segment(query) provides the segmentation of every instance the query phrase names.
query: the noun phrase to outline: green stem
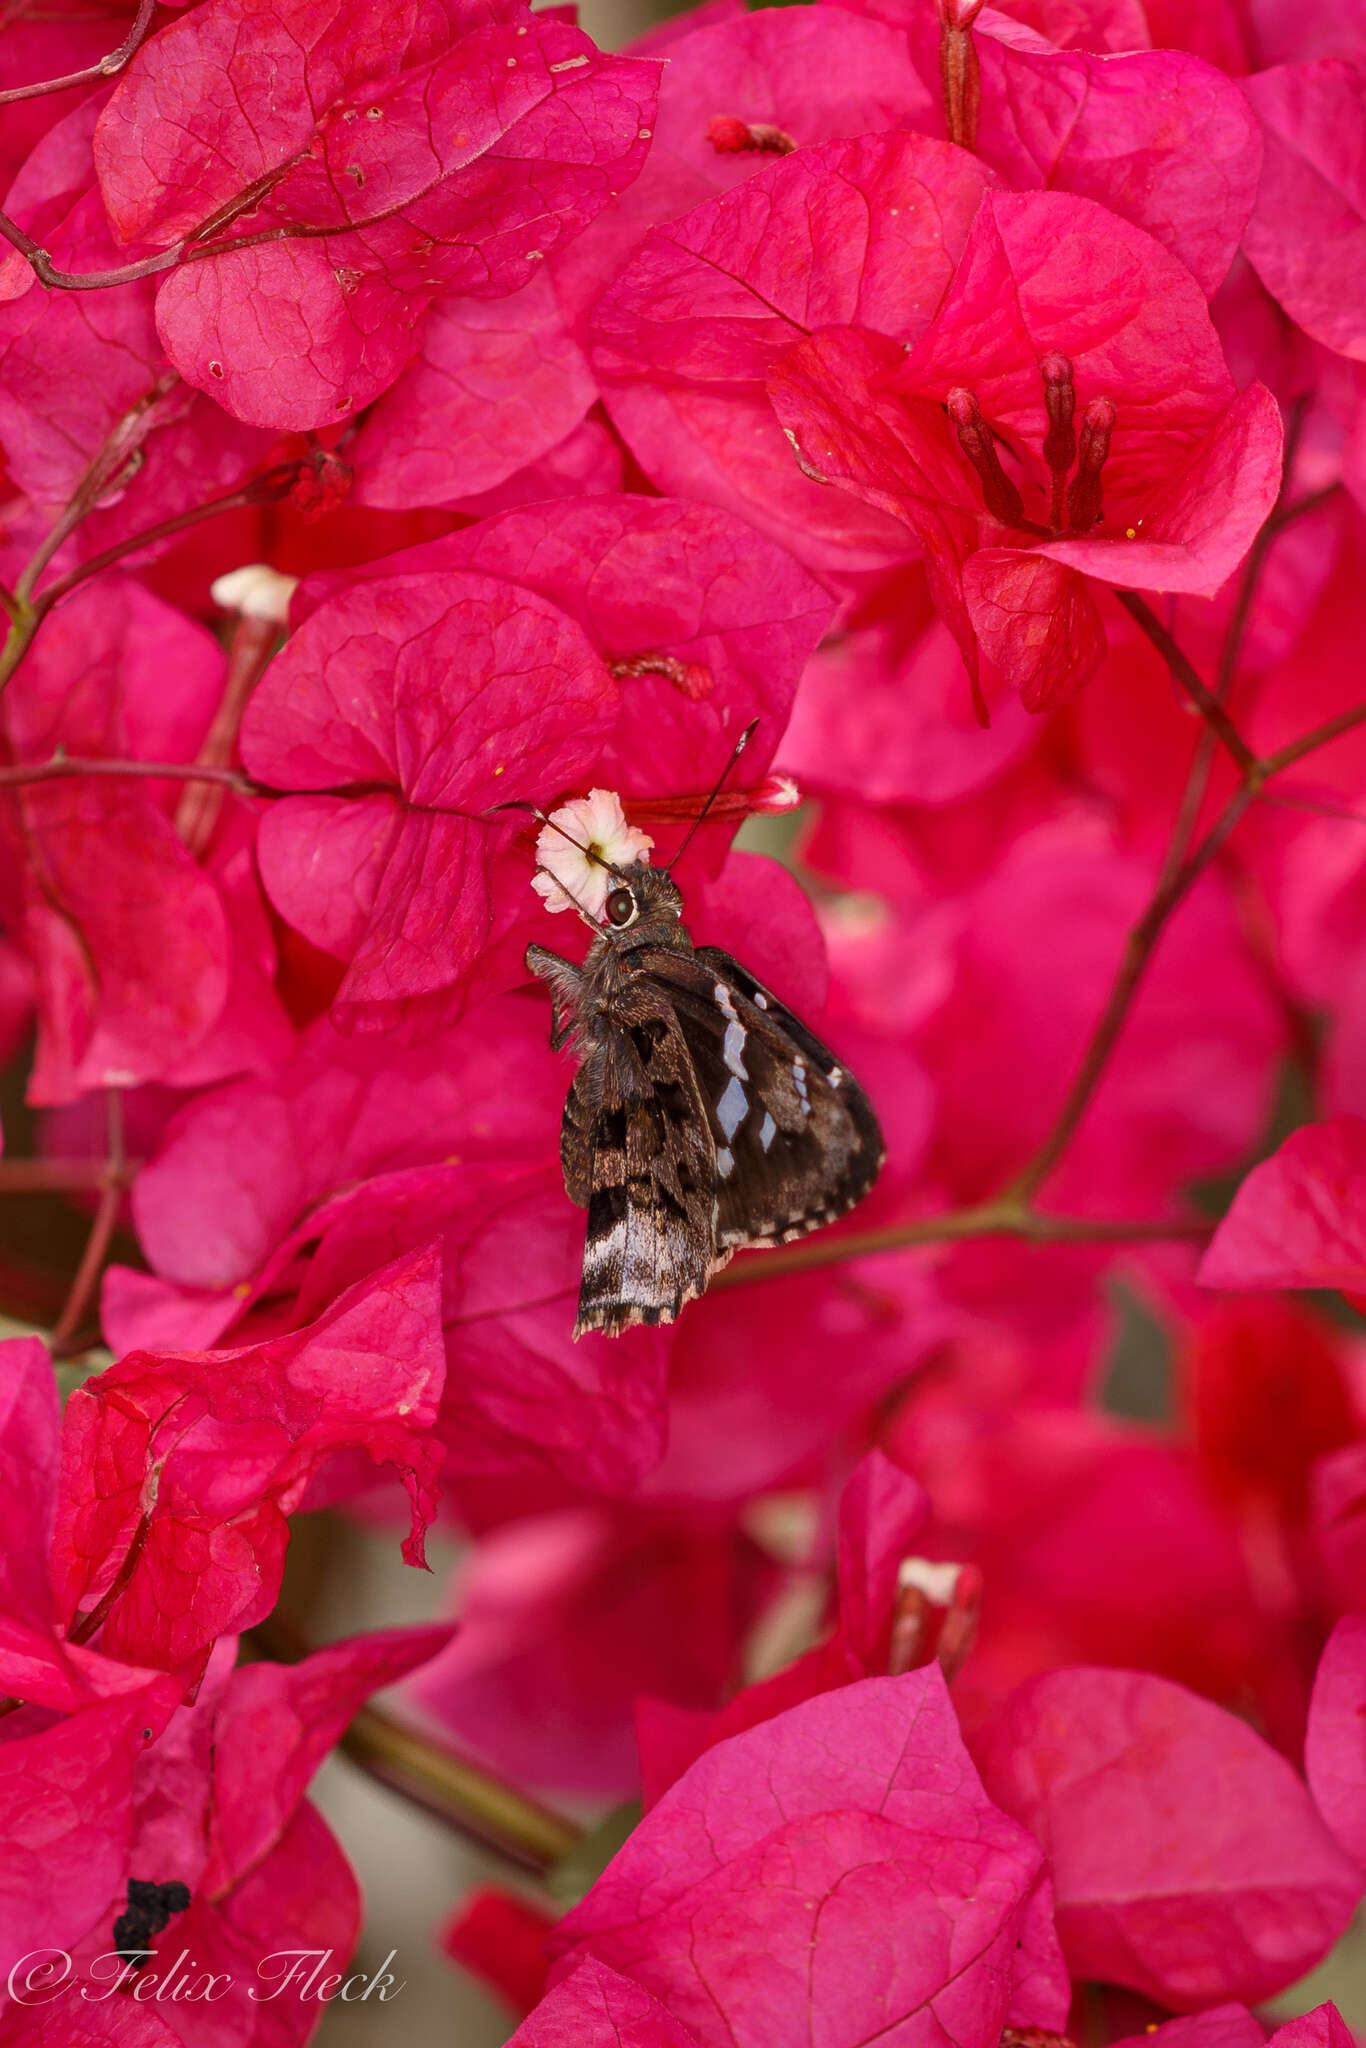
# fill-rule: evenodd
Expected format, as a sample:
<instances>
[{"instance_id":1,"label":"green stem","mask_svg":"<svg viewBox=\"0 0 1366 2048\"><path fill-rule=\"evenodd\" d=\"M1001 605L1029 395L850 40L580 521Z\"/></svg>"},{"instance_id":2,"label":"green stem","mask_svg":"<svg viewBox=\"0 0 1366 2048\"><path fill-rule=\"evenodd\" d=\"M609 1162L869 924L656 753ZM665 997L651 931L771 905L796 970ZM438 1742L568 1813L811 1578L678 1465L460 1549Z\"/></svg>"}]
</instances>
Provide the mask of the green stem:
<instances>
[{"instance_id":1,"label":"green stem","mask_svg":"<svg viewBox=\"0 0 1366 2048\"><path fill-rule=\"evenodd\" d=\"M355 1716L337 1746L361 1770L447 1826L527 1870L544 1876L579 1843L581 1832L571 1821L377 1709L366 1706ZM278 1609L245 1638L251 1650L277 1663L294 1664L304 1660L311 1648L293 1621Z\"/></svg>"}]
</instances>

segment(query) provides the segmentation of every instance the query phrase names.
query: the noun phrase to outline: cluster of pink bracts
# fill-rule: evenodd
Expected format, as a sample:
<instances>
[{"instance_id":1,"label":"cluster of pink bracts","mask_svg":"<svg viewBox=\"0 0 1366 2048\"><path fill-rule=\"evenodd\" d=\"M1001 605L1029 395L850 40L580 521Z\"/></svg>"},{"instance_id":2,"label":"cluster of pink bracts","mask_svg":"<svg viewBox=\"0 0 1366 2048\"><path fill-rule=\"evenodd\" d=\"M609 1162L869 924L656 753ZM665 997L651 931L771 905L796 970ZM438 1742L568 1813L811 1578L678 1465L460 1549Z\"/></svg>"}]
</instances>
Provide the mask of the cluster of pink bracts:
<instances>
[{"instance_id":1,"label":"cluster of pink bracts","mask_svg":"<svg viewBox=\"0 0 1366 2048\"><path fill-rule=\"evenodd\" d=\"M299 2048L324 2009L308 1991L250 1995L263 1953L355 1949L357 1883L304 1788L367 1697L399 1679L448 1740L528 1791L646 1804L644 1820L564 1919L497 1891L452 1904L449 1949L523 2008L523 2048L980 2048L1072 2030L1095 2047L1153 2026L1176 2048L1259 2048L1257 2017L1334 1946L1366 1891L1366 1345L1366 1028L1366 5L1343 0L851 0L757 11L715 0L609 57L558 7L507 0L116 0L54 10L18 4L0 36L0 581L0 1054L27 1057L36 1158L0 1161L0 1186L91 1190L91 1243L67 1297L0 1250L0 1304L77 1357L102 1333L115 1358L60 1405L49 1350L36 1336L0 1344L0 2033L6 2048ZM570 1341L583 1229L557 1167L566 1070L522 954L550 939L524 816L494 807L613 790L667 858L742 727L759 719L742 771L678 869L695 937L733 950L851 1060L887 1127L883 1180L840 1233L736 1267L673 1328ZM291 1664L237 1658L277 1605L293 1513L352 1501L384 1523L407 1489L412 1564L434 1519L469 1541L448 1624L352 1637ZM230 1983L214 2001L82 1993L138 1941ZM785 868L729 845L743 816L794 802L816 799L800 848L818 908ZM816 1645L747 1686L753 1641L824 1585ZM1277 2048L1350 2048L1331 2005L1276 2032ZM1137 1329L1149 1363L1141 1416L1125 1373Z\"/></svg>"}]
</instances>

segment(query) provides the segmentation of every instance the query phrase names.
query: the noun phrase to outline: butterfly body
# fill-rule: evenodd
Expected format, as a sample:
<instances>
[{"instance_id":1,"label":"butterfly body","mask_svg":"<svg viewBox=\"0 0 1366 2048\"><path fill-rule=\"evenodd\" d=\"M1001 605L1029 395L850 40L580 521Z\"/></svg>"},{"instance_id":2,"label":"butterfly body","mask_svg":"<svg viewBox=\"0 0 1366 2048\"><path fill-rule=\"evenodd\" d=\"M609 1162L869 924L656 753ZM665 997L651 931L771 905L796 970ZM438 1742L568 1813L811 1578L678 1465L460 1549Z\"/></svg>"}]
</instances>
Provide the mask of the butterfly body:
<instances>
[{"instance_id":1,"label":"butterfly body","mask_svg":"<svg viewBox=\"0 0 1366 2048\"><path fill-rule=\"evenodd\" d=\"M669 1322L741 1248L786 1243L844 1215L871 1187L883 1160L882 1140L872 1108L851 1075L793 1014L723 951L694 945L682 920L682 897L668 874L638 863L620 868L588 956L580 967L536 945L527 950L527 968L549 984L553 1005L552 1046L572 1040L579 1064L565 1105L561 1150L567 1194L589 1211L576 1335L592 1329L615 1335L632 1325Z\"/></svg>"}]
</instances>

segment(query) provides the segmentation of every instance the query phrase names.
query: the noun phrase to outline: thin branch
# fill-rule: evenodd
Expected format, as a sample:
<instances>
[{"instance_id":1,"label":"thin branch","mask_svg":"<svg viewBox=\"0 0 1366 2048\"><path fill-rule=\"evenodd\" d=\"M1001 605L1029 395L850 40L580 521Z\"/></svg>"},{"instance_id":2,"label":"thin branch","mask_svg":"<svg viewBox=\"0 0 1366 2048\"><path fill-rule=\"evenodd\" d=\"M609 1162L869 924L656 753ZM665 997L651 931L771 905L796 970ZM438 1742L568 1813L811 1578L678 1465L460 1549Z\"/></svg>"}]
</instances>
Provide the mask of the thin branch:
<instances>
[{"instance_id":1,"label":"thin branch","mask_svg":"<svg viewBox=\"0 0 1366 2048\"><path fill-rule=\"evenodd\" d=\"M1217 665L1215 695L1227 707L1233 688L1259 584L1274 542L1287 528L1331 498L1340 487L1335 483L1294 503L1288 501L1292 471L1303 428L1306 404L1301 399L1292 406L1287 426L1282 483L1275 507L1255 537L1244 566ZM1178 867L1188 851L1209 785L1218 741L1207 724L1202 729L1169 848L1163 879Z\"/></svg>"},{"instance_id":2,"label":"thin branch","mask_svg":"<svg viewBox=\"0 0 1366 2048\"><path fill-rule=\"evenodd\" d=\"M339 1749L356 1767L452 1829L526 1870L544 1876L576 1846L582 1835L575 1825L461 1758L439 1747L375 1708L361 1709L339 1742Z\"/></svg>"},{"instance_id":3,"label":"thin branch","mask_svg":"<svg viewBox=\"0 0 1366 2048\"><path fill-rule=\"evenodd\" d=\"M197 858L209 845L225 801L224 778L241 783L228 766L235 754L243 714L281 639L281 628L276 622L239 615L231 637L223 693L194 763L200 773L186 779L174 816L175 832Z\"/></svg>"},{"instance_id":4,"label":"thin branch","mask_svg":"<svg viewBox=\"0 0 1366 2048\"><path fill-rule=\"evenodd\" d=\"M1008 1195L1026 1204L1054 1171L1083 1120L1121 1034L1135 996L1169 918L1218 853L1253 800L1254 786L1245 782L1191 855L1158 887L1145 912L1131 933L1105 1008L1089 1042L1081 1066L1051 1132L1024 1170L1010 1184Z\"/></svg>"},{"instance_id":5,"label":"thin branch","mask_svg":"<svg viewBox=\"0 0 1366 2048\"><path fill-rule=\"evenodd\" d=\"M122 44L93 65L61 77L27 85L0 90L0 107L21 101L55 93L88 84L97 84L116 75L127 65L141 43L151 22L157 0L141 0L137 14Z\"/></svg>"},{"instance_id":6,"label":"thin branch","mask_svg":"<svg viewBox=\"0 0 1366 2048\"><path fill-rule=\"evenodd\" d=\"M256 207L301 159L301 151L239 192L223 207L167 249L109 272L70 273L56 269L49 252L41 247L9 216L0 211L0 233L29 263L38 279L49 288L78 291L104 290L229 253L289 241L307 239L331 240L367 231L402 216L441 184L444 172L423 188L362 219L343 219L330 223L287 222L223 240L224 230Z\"/></svg>"},{"instance_id":7,"label":"thin branch","mask_svg":"<svg viewBox=\"0 0 1366 2048\"><path fill-rule=\"evenodd\" d=\"M107 548L44 589L33 602L40 617L71 590L129 556L225 512L278 501L286 497L308 465L306 459L278 465L238 489L194 507Z\"/></svg>"},{"instance_id":8,"label":"thin branch","mask_svg":"<svg viewBox=\"0 0 1366 2048\"><path fill-rule=\"evenodd\" d=\"M1366 826L1366 812L1325 798L1318 798L1308 794L1263 790L1258 798L1260 803L1298 810L1312 815L1332 818Z\"/></svg>"},{"instance_id":9,"label":"thin branch","mask_svg":"<svg viewBox=\"0 0 1366 2048\"><path fill-rule=\"evenodd\" d=\"M1086 1113L1116 1045L1153 952L1171 914L1232 833L1252 801L1263 794L1265 782L1321 746L1366 721L1366 703L1337 716L1266 759L1258 758L1225 710L1261 575L1276 535L1329 499L1337 484L1286 504L1290 473L1301 424L1298 412L1291 419L1280 498L1253 542L1221 651L1216 689L1211 692L1175 639L1137 592L1114 593L1166 661L1171 672L1201 712L1204 723L1154 894L1144 915L1131 932L1106 1007L1093 1032L1078 1073L1048 1138L1005 1194L1027 1205L1059 1164ZM1194 853L1187 852L1207 789L1216 742L1224 746L1240 770L1241 785Z\"/></svg>"},{"instance_id":10,"label":"thin branch","mask_svg":"<svg viewBox=\"0 0 1366 2048\"><path fill-rule=\"evenodd\" d=\"M181 381L175 371L167 369L113 424L100 447L94 452L69 500L21 572L15 587L15 598L28 609L22 616L31 636L36 629L31 602L38 581L65 541L111 490L129 480L141 464L143 443L157 422L158 408L175 393Z\"/></svg>"},{"instance_id":11,"label":"thin branch","mask_svg":"<svg viewBox=\"0 0 1366 2048\"><path fill-rule=\"evenodd\" d=\"M106 1147L105 1178L96 1215L79 1265L66 1300L53 1331L51 1349L55 1359L67 1354L99 1279L114 1234L127 1180L127 1170L122 1091L117 1088L106 1089Z\"/></svg>"},{"instance_id":12,"label":"thin branch","mask_svg":"<svg viewBox=\"0 0 1366 2048\"><path fill-rule=\"evenodd\" d=\"M48 251L44 249L6 213L0 210L0 235L24 257L41 283L50 288L70 290L103 290L134 282L170 269L181 260L185 244L180 242L154 255L110 271L84 274L64 272L56 268Z\"/></svg>"},{"instance_id":13,"label":"thin branch","mask_svg":"<svg viewBox=\"0 0 1366 2048\"><path fill-rule=\"evenodd\" d=\"M93 1609L76 1617L67 1633L66 1642L77 1646L84 1645L98 1632L120 1594L126 1589L135 1572L150 1533L151 1516L145 1512L140 1518L122 1563L115 1577ZM8 1696L0 1701L0 1719L31 1703L19 1696Z\"/></svg>"},{"instance_id":14,"label":"thin branch","mask_svg":"<svg viewBox=\"0 0 1366 2048\"><path fill-rule=\"evenodd\" d=\"M1215 687L1220 703L1228 703L1255 597L1270 549L1280 533L1330 495L1336 486L1291 505L1288 497L1308 407L1303 396L1291 402L1285 429L1281 482L1273 509L1254 538L1245 561L1219 659Z\"/></svg>"},{"instance_id":15,"label":"thin branch","mask_svg":"<svg viewBox=\"0 0 1366 2048\"><path fill-rule=\"evenodd\" d=\"M1204 682L1182 649L1143 598L1134 590L1116 590L1114 594L1165 660L1173 676L1189 696L1212 731L1224 746L1244 776L1254 775L1258 768L1257 757L1242 737L1217 696Z\"/></svg>"},{"instance_id":16,"label":"thin branch","mask_svg":"<svg viewBox=\"0 0 1366 2048\"><path fill-rule=\"evenodd\" d=\"M26 258L40 282L51 288L71 290L103 290L164 272L182 262L218 254L235 244L213 241L234 221L257 206L299 161L302 152L298 152L263 174L169 248L115 270L96 273L69 273L55 269L49 252L41 248L11 217L0 211L0 234ZM251 240L271 239L275 237L258 235Z\"/></svg>"},{"instance_id":17,"label":"thin branch","mask_svg":"<svg viewBox=\"0 0 1366 2048\"><path fill-rule=\"evenodd\" d=\"M1332 499L1343 488L1341 481L1337 480L1314 491L1298 501L1277 507L1270 516L1268 523L1273 535L1279 532L1302 517L1316 510L1324 503Z\"/></svg>"},{"instance_id":18,"label":"thin branch","mask_svg":"<svg viewBox=\"0 0 1366 2048\"><path fill-rule=\"evenodd\" d=\"M582 1832L573 1823L483 1769L373 1707L365 1707L355 1717L337 1746L356 1767L449 1827L525 1869L543 1875L578 1844ZM310 1654L311 1647L293 1621L278 1608L245 1638L251 1650L277 1663L297 1664Z\"/></svg>"},{"instance_id":19,"label":"thin branch","mask_svg":"<svg viewBox=\"0 0 1366 2048\"><path fill-rule=\"evenodd\" d=\"M1209 726L1202 722L1197 735L1196 744L1158 882L1158 889L1166 887L1179 871L1190 849L1207 793L1219 744Z\"/></svg>"},{"instance_id":20,"label":"thin branch","mask_svg":"<svg viewBox=\"0 0 1366 2048\"><path fill-rule=\"evenodd\" d=\"M710 1292L723 1291L887 1252L989 1237L1013 1237L1036 1243L1114 1243L1208 1239L1214 1227L1207 1222L1187 1222L1150 1219L1102 1219L1038 1212L1010 1195L997 1201L866 1231L816 1237L723 1269L710 1283Z\"/></svg>"},{"instance_id":21,"label":"thin branch","mask_svg":"<svg viewBox=\"0 0 1366 2048\"><path fill-rule=\"evenodd\" d=\"M108 1184L109 1170L107 1161L87 1158L52 1158L0 1159L0 1197L41 1192L73 1193L105 1190ZM129 1160L125 1167L126 1178L131 1180L140 1162Z\"/></svg>"},{"instance_id":22,"label":"thin branch","mask_svg":"<svg viewBox=\"0 0 1366 2048\"><path fill-rule=\"evenodd\" d=\"M273 794L244 774L230 769L182 763L171 763L58 755L45 762L0 768L0 788L21 786L71 778L161 778L189 782L207 782L219 784L242 795Z\"/></svg>"},{"instance_id":23,"label":"thin branch","mask_svg":"<svg viewBox=\"0 0 1366 2048\"><path fill-rule=\"evenodd\" d=\"M119 422L109 441L92 462L75 494L23 573L15 599L14 621L0 656L0 691L5 687L27 653L43 621L57 603L74 589L129 556L220 514L250 506L276 502L286 496L309 465L309 457L273 467L244 486L166 520L109 547L32 596L36 582L57 551L93 507L120 460L131 460L146 429L146 410L164 392L154 391L145 403Z\"/></svg>"},{"instance_id":24,"label":"thin branch","mask_svg":"<svg viewBox=\"0 0 1366 2048\"><path fill-rule=\"evenodd\" d=\"M1366 723L1366 702L1340 714L1263 760L1252 756L1243 782L1198 847L1175 871L1163 876L1145 913L1131 933L1120 968L1105 1009L1089 1043L1081 1067L1051 1134L1023 1172L1011 1183L1006 1196L1028 1202L1056 1168L1082 1120L1103 1075L1158 940L1170 916L1231 835L1267 780L1344 734Z\"/></svg>"},{"instance_id":25,"label":"thin branch","mask_svg":"<svg viewBox=\"0 0 1366 2048\"><path fill-rule=\"evenodd\" d=\"M1325 722L1267 758L1262 765L1263 778L1276 775L1325 745L1366 723L1366 703L1362 703Z\"/></svg>"}]
</instances>

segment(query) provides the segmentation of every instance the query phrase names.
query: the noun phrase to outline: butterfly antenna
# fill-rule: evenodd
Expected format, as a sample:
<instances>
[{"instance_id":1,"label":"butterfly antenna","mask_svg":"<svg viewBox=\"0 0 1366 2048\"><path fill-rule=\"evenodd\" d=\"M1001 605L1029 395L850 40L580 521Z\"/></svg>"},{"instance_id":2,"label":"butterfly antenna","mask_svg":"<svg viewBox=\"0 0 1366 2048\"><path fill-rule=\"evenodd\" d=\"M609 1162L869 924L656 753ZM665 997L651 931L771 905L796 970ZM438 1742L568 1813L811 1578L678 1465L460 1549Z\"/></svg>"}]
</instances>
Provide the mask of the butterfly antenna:
<instances>
[{"instance_id":1,"label":"butterfly antenna","mask_svg":"<svg viewBox=\"0 0 1366 2048\"><path fill-rule=\"evenodd\" d=\"M689 827L684 839L663 872L668 876L680 859L719 796L735 764L747 746L760 720L756 718L741 733L710 794Z\"/></svg>"}]
</instances>

